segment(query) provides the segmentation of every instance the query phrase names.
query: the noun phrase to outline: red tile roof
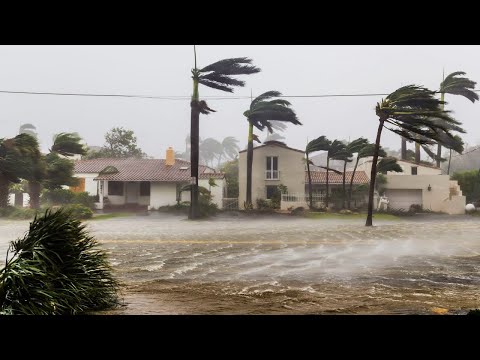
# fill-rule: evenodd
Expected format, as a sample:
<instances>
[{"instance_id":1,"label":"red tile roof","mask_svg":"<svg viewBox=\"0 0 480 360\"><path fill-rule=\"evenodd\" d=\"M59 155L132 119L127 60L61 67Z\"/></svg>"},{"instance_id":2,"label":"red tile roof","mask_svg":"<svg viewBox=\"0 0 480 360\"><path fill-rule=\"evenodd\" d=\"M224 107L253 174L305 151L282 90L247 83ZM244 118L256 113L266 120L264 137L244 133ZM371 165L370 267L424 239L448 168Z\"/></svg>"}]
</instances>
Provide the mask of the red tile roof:
<instances>
[{"instance_id":1,"label":"red tile roof","mask_svg":"<svg viewBox=\"0 0 480 360\"><path fill-rule=\"evenodd\" d=\"M312 184L326 184L326 171L311 171ZM365 184L369 183L369 179L365 171L356 171L353 183L356 184ZM339 174L329 171L329 184L343 184L343 174ZM346 182L350 183L353 171L346 171ZM309 172L305 171L305 182L308 183L308 173Z\"/></svg>"},{"instance_id":2,"label":"red tile roof","mask_svg":"<svg viewBox=\"0 0 480 360\"><path fill-rule=\"evenodd\" d=\"M190 163L183 160L176 159L174 165L170 166L165 165L165 159L113 159L102 158L98 159L82 160L75 161L74 173L91 173L98 174L108 166L114 166L118 171L118 173L112 174L105 174L97 176L94 180L127 181L149 181L172 182L190 182ZM224 174L206 166L199 165L199 179L207 179L211 178L218 179L224 179Z\"/></svg>"}]
</instances>

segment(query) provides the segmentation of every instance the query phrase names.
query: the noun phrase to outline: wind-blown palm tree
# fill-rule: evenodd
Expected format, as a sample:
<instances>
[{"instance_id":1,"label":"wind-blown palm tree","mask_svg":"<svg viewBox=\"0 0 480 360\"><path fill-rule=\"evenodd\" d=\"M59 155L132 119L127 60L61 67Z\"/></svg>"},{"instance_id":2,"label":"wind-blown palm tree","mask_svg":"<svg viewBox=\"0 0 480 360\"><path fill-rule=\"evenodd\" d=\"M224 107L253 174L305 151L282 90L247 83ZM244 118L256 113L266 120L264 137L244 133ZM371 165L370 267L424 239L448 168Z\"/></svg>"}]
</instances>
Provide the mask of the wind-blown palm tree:
<instances>
[{"instance_id":1,"label":"wind-blown palm tree","mask_svg":"<svg viewBox=\"0 0 480 360\"><path fill-rule=\"evenodd\" d=\"M339 158L344 161L343 176L343 201L342 206L344 209L347 200L346 191L346 169L347 163L353 161L353 155L361 150L369 141L365 138L361 137L354 140L346 145L345 153Z\"/></svg>"},{"instance_id":2,"label":"wind-blown palm tree","mask_svg":"<svg viewBox=\"0 0 480 360\"><path fill-rule=\"evenodd\" d=\"M22 133L10 139L0 139L0 208L5 208L8 204L9 185L12 183L19 183L21 178L27 178L31 173L33 171L34 163L40 156L39 147L36 138L28 134Z\"/></svg>"},{"instance_id":3,"label":"wind-blown palm tree","mask_svg":"<svg viewBox=\"0 0 480 360\"><path fill-rule=\"evenodd\" d=\"M358 150L358 152L355 165L352 174L350 181L349 191L348 204L348 209L352 208L351 207L351 202L353 190L353 183L355 175L358 165L360 159L373 156L375 151L375 144L371 143L366 143L362 148ZM381 157L385 157L386 153L382 147L380 145L380 147L378 151L378 156Z\"/></svg>"},{"instance_id":4,"label":"wind-blown palm tree","mask_svg":"<svg viewBox=\"0 0 480 360\"><path fill-rule=\"evenodd\" d=\"M279 125L272 125L272 121L288 122L297 125L301 125L294 110L290 108L291 104L287 101L282 99L273 99L283 95L277 91L268 91L253 99L251 102L249 110L245 111L243 115L246 117L249 123L247 154L247 163L246 206L250 207L252 203L252 177L253 155L253 139L254 141L253 127L255 127L261 131L267 128L269 132L273 132L273 127Z\"/></svg>"},{"instance_id":5,"label":"wind-blown palm tree","mask_svg":"<svg viewBox=\"0 0 480 360\"><path fill-rule=\"evenodd\" d=\"M331 145L331 141L326 138L326 137L322 135L318 138L311 141L307 144L305 152L307 168L308 179L309 205L310 209L313 209L312 189L312 185L310 165L314 165L309 158L310 154L319 151L328 151Z\"/></svg>"},{"instance_id":6,"label":"wind-blown palm tree","mask_svg":"<svg viewBox=\"0 0 480 360\"><path fill-rule=\"evenodd\" d=\"M436 142L443 144L453 140L452 130L461 132L465 131L457 125L461 124L450 116L448 111L442 110L440 106L443 102L439 100L435 97L435 92L423 87L414 85L410 85L399 88L376 105L376 114L379 119L371 172L368 207L368 213L366 221L366 226L372 226L373 208L373 199L376 175L377 173L377 163L382 131L384 127L389 130L407 139L425 144L432 144ZM455 143L450 145L457 146Z\"/></svg>"},{"instance_id":7,"label":"wind-blown palm tree","mask_svg":"<svg viewBox=\"0 0 480 360\"><path fill-rule=\"evenodd\" d=\"M235 159L238 155L239 148L238 144L238 140L234 137L230 136L226 137L222 140L223 153L222 156L223 156L230 160ZM219 168L221 163L221 159L219 159L218 164Z\"/></svg>"},{"instance_id":8,"label":"wind-blown palm tree","mask_svg":"<svg viewBox=\"0 0 480 360\"><path fill-rule=\"evenodd\" d=\"M25 178L28 182L28 191L30 198L30 207L34 209L38 209L40 205L40 193L43 185L52 189L64 185L74 185L74 180L72 177L73 167L73 163L67 159L58 156L71 157L75 155L84 155L88 152L81 143L81 137L75 133L59 133L54 136L53 143L49 154L41 156L35 160L33 171Z\"/></svg>"},{"instance_id":9,"label":"wind-blown palm tree","mask_svg":"<svg viewBox=\"0 0 480 360\"><path fill-rule=\"evenodd\" d=\"M198 182L199 142L199 117L201 113L205 115L215 111L210 108L204 100L200 101L199 96L199 84L201 84L219 90L229 92L233 92L234 86L244 87L245 83L233 77L235 75L247 75L260 72L260 69L250 64L252 60L244 57L238 58L224 59L200 69L197 68L196 50L194 46L195 67L192 69L193 89L193 93L191 103L191 128L190 132L191 140L191 175L193 183L191 194L191 200L189 216L190 219L195 219L199 217L198 199L199 201Z\"/></svg>"},{"instance_id":10,"label":"wind-blown palm tree","mask_svg":"<svg viewBox=\"0 0 480 360\"><path fill-rule=\"evenodd\" d=\"M343 142L338 140L334 140L329 147L327 151L327 155L326 176L326 188L325 205L328 209L329 203L329 172L330 170L329 165L330 159L343 160L345 157L345 152L346 146Z\"/></svg>"},{"instance_id":11,"label":"wind-blown palm tree","mask_svg":"<svg viewBox=\"0 0 480 360\"><path fill-rule=\"evenodd\" d=\"M445 78L440 85L439 91L441 95L441 101L444 102L445 96L445 94L450 94L463 96L469 100L473 103L479 100L479 96L474 90L477 83L465 77L457 77L467 73L461 71L457 71L452 73ZM441 152L442 146L438 143L437 152L436 163L437 167L440 167L441 156ZM442 110L444 110L444 103L442 105ZM450 148L450 160L451 158L451 150Z\"/></svg>"},{"instance_id":12,"label":"wind-blown palm tree","mask_svg":"<svg viewBox=\"0 0 480 360\"><path fill-rule=\"evenodd\" d=\"M377 166L377 173L386 174L388 173L386 172L403 172L403 170L399 164L398 163L396 158L392 157L383 157L382 159L378 161Z\"/></svg>"}]
</instances>

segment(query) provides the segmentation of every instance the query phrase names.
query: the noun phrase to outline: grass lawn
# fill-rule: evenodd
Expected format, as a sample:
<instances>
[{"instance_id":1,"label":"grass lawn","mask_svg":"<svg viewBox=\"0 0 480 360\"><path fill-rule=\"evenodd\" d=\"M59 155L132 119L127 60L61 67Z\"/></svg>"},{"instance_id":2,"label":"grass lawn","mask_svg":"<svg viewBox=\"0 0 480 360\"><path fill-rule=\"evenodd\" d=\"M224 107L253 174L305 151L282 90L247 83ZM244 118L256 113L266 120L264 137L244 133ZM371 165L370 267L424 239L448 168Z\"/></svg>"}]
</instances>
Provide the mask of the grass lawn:
<instances>
[{"instance_id":1,"label":"grass lawn","mask_svg":"<svg viewBox=\"0 0 480 360\"><path fill-rule=\"evenodd\" d=\"M316 212L312 212L307 215L308 218L317 219L366 219L367 214L363 213L355 214L350 214L328 213ZM380 213L378 214L374 214L373 217L374 220L402 220L399 216L388 214Z\"/></svg>"},{"instance_id":2,"label":"grass lawn","mask_svg":"<svg viewBox=\"0 0 480 360\"><path fill-rule=\"evenodd\" d=\"M88 219L88 221L95 220L103 220L120 217L123 217L132 216L136 214L132 212L115 212L113 213L103 214L95 215L90 219Z\"/></svg>"}]
</instances>

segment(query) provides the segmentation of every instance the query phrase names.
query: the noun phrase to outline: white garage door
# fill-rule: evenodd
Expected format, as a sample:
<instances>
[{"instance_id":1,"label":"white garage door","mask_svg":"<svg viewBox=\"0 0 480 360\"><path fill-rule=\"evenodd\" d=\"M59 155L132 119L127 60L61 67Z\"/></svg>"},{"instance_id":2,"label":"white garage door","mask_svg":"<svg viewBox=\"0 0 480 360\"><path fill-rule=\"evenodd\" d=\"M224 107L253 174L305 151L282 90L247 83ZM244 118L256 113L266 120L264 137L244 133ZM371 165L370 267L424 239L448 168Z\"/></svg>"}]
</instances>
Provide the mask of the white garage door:
<instances>
[{"instance_id":1,"label":"white garage door","mask_svg":"<svg viewBox=\"0 0 480 360\"><path fill-rule=\"evenodd\" d=\"M422 190L418 189L418 190L407 189L409 190L390 189L386 189L385 193L388 198L389 202L389 208L398 210L402 209L408 211L412 204L417 204L422 205Z\"/></svg>"}]
</instances>

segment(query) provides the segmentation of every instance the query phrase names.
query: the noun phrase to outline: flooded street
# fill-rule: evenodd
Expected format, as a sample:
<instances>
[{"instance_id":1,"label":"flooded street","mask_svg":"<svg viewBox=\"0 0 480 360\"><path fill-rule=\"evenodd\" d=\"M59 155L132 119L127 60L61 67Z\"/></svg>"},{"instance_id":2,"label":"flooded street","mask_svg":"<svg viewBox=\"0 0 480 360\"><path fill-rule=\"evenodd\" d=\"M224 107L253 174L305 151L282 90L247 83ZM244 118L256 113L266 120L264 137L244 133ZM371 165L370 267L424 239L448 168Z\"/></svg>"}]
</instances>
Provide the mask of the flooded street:
<instances>
[{"instance_id":1,"label":"flooded street","mask_svg":"<svg viewBox=\"0 0 480 360\"><path fill-rule=\"evenodd\" d=\"M428 216L388 221L374 221L376 227L364 228L364 219L310 219L287 216L268 216L252 217L225 215L206 221L187 221L184 217L157 213L146 216L137 216L87 222L88 228L108 253L116 275L122 284L122 297L124 305L107 314L431 314L433 308L443 308L454 314L480 307L480 218L466 216ZM14 221L0 220L0 258L5 259L8 242L22 235L28 229L28 221Z\"/></svg>"}]
</instances>

